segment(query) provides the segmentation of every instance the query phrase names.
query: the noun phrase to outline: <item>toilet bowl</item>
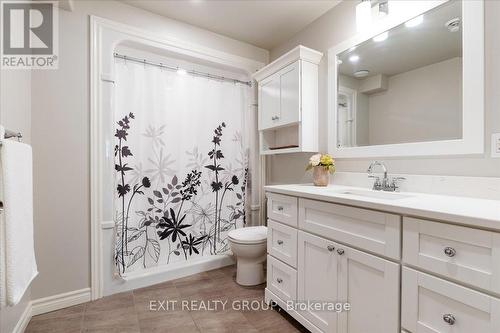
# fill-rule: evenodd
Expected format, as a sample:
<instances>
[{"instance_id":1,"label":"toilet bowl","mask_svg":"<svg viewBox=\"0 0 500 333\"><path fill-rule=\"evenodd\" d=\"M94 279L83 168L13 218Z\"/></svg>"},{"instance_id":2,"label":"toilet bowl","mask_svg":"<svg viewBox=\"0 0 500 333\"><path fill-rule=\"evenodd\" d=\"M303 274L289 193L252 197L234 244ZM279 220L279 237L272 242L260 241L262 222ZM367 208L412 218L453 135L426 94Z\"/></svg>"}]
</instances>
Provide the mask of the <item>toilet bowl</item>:
<instances>
[{"instance_id":1,"label":"toilet bowl","mask_svg":"<svg viewBox=\"0 0 500 333\"><path fill-rule=\"evenodd\" d=\"M257 227L249 227L233 230L228 233L228 238L232 252L236 256L237 264L237 271L236 282L241 285L250 286L261 284L265 282L264 266L266 257L267 237L267 227L263 226L259 226Z\"/></svg>"}]
</instances>

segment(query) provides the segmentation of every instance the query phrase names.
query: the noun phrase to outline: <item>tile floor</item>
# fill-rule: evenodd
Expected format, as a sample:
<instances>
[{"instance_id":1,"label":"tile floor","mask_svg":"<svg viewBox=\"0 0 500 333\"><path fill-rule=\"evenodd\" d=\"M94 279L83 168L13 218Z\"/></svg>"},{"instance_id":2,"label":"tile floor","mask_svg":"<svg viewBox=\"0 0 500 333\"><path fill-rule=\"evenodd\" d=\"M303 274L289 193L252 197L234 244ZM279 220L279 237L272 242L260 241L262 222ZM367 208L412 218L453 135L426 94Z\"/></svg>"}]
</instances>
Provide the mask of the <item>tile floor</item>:
<instances>
[{"instance_id":1,"label":"tile floor","mask_svg":"<svg viewBox=\"0 0 500 333\"><path fill-rule=\"evenodd\" d=\"M265 284L254 287L242 287L235 283L235 265L220 269L206 272L148 287L107 297L91 302L33 317L25 332L30 333L63 333L84 332L115 333L174 332L178 333L191 332L276 332L282 333L291 332L307 332L307 330L282 311L270 309L266 310L233 309L230 304L242 305L244 300L255 303L263 301ZM213 308L204 310L195 310L195 304L210 304ZM190 302L190 310L182 310L183 302ZM224 310L219 302L215 308L216 301L227 301ZM149 310L151 300L158 311ZM166 300L170 300L170 309L166 309L168 303L160 304Z\"/></svg>"}]
</instances>

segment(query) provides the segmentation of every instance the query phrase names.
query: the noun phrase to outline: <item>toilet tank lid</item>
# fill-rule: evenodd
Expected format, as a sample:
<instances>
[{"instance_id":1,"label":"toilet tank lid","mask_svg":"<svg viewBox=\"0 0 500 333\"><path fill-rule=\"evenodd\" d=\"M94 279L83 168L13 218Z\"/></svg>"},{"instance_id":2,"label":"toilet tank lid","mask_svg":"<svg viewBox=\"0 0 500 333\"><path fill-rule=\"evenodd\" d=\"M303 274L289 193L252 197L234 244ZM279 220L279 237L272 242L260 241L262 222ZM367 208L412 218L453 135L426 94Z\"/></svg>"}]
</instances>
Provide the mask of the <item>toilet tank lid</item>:
<instances>
[{"instance_id":1,"label":"toilet tank lid","mask_svg":"<svg viewBox=\"0 0 500 333\"><path fill-rule=\"evenodd\" d=\"M233 239L237 241L248 241L252 242L265 240L267 237L267 227L263 226L258 226L256 227L246 227L232 230L228 233L228 237Z\"/></svg>"}]
</instances>

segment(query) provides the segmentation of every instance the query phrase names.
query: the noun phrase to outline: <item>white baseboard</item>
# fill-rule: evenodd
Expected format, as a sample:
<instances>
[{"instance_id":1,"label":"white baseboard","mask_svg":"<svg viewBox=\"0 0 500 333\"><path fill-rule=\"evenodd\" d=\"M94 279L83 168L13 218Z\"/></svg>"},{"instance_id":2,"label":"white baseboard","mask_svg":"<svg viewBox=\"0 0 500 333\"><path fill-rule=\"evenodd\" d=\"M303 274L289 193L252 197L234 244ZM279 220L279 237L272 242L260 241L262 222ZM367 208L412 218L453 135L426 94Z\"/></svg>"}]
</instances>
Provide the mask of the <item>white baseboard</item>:
<instances>
[{"instance_id":1,"label":"white baseboard","mask_svg":"<svg viewBox=\"0 0 500 333\"><path fill-rule=\"evenodd\" d=\"M91 300L91 293L90 288L86 288L78 290L47 297L34 300L31 303L31 315L33 316L53 311L72 306L87 302Z\"/></svg>"},{"instance_id":2,"label":"white baseboard","mask_svg":"<svg viewBox=\"0 0 500 333\"><path fill-rule=\"evenodd\" d=\"M82 289L60 294L33 300L29 303L15 327L12 333L23 333L32 317L38 315L50 312L69 307L91 301L91 288ZM170 278L177 278L209 270L223 267L229 265L234 264L234 259L229 255L220 255L210 259L202 258L202 260L194 261L194 265L190 265L184 269L180 269L176 268L171 271ZM131 281L140 281L141 285L145 283L149 285L160 282L153 281L161 272L149 272L150 276L138 275L131 274L126 278L131 286L135 284Z\"/></svg>"},{"instance_id":3,"label":"white baseboard","mask_svg":"<svg viewBox=\"0 0 500 333\"><path fill-rule=\"evenodd\" d=\"M13 330L12 333L23 333L27 327L28 324L31 319L32 315L32 307L31 302L29 302L22 314L19 320Z\"/></svg>"}]
</instances>

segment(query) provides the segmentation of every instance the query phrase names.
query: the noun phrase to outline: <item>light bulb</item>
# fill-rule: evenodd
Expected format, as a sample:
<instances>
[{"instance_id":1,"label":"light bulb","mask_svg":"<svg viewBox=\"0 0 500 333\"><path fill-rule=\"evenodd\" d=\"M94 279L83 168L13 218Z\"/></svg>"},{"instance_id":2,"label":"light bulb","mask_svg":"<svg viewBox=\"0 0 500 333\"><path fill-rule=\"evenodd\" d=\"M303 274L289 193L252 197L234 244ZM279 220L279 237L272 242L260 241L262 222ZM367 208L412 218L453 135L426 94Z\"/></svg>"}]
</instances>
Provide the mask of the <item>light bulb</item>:
<instances>
[{"instance_id":1,"label":"light bulb","mask_svg":"<svg viewBox=\"0 0 500 333\"><path fill-rule=\"evenodd\" d=\"M359 56L357 55L353 55L349 57L349 61L351 62L355 62L359 61Z\"/></svg>"}]
</instances>

